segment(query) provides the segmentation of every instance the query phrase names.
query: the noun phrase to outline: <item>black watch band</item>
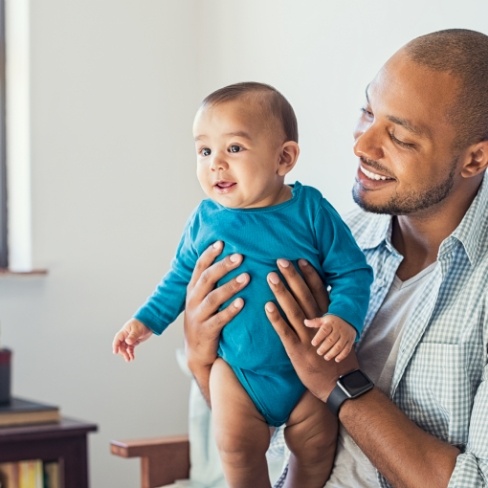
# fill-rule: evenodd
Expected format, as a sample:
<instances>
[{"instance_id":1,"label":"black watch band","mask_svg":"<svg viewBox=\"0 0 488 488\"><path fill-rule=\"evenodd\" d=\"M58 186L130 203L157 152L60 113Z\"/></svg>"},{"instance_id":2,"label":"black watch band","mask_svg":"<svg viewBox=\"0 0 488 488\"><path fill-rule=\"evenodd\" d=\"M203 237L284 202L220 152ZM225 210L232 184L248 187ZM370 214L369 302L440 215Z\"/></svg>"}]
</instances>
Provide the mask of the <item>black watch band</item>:
<instances>
[{"instance_id":1,"label":"black watch band","mask_svg":"<svg viewBox=\"0 0 488 488\"><path fill-rule=\"evenodd\" d=\"M342 405L347 400L357 398L372 389L374 385L367 375L359 369L341 376L338 380L335 387L330 394L328 399L327 404L332 413L337 416Z\"/></svg>"}]
</instances>

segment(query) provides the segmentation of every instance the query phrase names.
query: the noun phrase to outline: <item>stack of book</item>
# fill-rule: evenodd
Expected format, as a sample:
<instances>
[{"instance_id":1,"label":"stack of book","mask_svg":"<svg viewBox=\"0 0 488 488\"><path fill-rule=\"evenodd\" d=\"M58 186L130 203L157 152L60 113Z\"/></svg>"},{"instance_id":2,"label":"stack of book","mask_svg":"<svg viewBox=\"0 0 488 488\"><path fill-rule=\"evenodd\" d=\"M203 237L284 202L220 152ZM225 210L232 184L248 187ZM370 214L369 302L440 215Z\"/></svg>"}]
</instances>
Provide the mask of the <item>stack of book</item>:
<instances>
[{"instance_id":1,"label":"stack of book","mask_svg":"<svg viewBox=\"0 0 488 488\"><path fill-rule=\"evenodd\" d=\"M8 427L37 424L54 423L59 422L61 417L59 407L29 400L12 397L9 403L0 404L0 427Z\"/></svg>"},{"instance_id":2,"label":"stack of book","mask_svg":"<svg viewBox=\"0 0 488 488\"><path fill-rule=\"evenodd\" d=\"M6 462L0 463L0 488L61 488L60 467L57 461L45 461L38 459L34 460L23 460L15 462ZM0 403L0 430L9 428L56 423L60 422L61 416L59 407L52 405L16 397L11 397L9 403Z\"/></svg>"}]
</instances>

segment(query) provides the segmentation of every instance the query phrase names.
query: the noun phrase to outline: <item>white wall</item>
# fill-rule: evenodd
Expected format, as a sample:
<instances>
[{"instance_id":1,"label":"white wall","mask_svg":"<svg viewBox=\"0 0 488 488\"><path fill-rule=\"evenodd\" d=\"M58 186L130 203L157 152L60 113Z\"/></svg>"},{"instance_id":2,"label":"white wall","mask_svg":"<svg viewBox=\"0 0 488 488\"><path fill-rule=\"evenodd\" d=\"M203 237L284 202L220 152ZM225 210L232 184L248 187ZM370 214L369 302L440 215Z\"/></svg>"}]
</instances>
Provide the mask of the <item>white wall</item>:
<instances>
[{"instance_id":1,"label":"white wall","mask_svg":"<svg viewBox=\"0 0 488 488\"><path fill-rule=\"evenodd\" d=\"M131 488L137 486L137 462L110 457L107 444L111 438L179 433L186 429L188 380L177 369L174 350L182 344L181 322L141 347L136 362L129 365L111 355L111 341L114 333L151 290L167 267L188 212L202 196L194 175L191 121L198 101L210 91L234 81L257 80L274 84L294 104L299 120L302 156L291 178L318 186L342 212L351 206L350 189L356 163L351 150L351 132L363 100L364 88L390 54L414 36L441 28L466 27L488 32L488 5L475 0L450 1L336 0L246 0L87 0L80 2L47 0L31 3L31 43L32 191L34 264L49 269L47 277L0 277L0 318L4 343L14 349L14 394L60 404L65 414L98 423L100 431L89 439L92 487Z\"/></svg>"}]
</instances>

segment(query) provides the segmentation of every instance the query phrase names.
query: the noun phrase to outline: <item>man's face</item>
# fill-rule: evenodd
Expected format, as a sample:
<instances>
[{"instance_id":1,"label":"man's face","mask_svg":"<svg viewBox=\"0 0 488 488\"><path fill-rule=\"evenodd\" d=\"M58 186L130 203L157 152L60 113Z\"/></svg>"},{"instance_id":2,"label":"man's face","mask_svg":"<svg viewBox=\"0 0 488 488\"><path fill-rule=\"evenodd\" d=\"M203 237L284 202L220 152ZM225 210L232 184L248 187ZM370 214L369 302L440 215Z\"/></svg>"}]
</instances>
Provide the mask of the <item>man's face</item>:
<instances>
[{"instance_id":1,"label":"man's face","mask_svg":"<svg viewBox=\"0 0 488 488\"><path fill-rule=\"evenodd\" d=\"M422 214L438 210L459 184L459 152L453 151L456 129L447 119L448 109L453 106L458 81L453 76L443 72L436 72L416 64L403 52L399 52L390 59L367 88L366 102L354 132L354 151L360 160L353 191L354 200L365 210L395 215Z\"/></svg>"}]
</instances>

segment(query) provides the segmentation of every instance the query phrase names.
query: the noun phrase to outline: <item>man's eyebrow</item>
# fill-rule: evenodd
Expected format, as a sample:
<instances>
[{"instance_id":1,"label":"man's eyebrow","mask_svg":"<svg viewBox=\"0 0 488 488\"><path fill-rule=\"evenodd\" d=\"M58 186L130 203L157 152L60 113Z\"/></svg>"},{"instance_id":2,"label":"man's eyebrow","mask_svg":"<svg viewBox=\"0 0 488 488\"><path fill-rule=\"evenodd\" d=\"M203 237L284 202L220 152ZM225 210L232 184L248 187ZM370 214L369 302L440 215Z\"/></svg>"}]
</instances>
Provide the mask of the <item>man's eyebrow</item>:
<instances>
[{"instance_id":1,"label":"man's eyebrow","mask_svg":"<svg viewBox=\"0 0 488 488\"><path fill-rule=\"evenodd\" d=\"M386 118L395 124L396 124L401 126L412 133L421 137L429 136L430 132L427 128L416 125L411 122L407 119L391 115ZM366 87L365 94L366 100L369 106L370 102L368 93L369 85Z\"/></svg>"},{"instance_id":2,"label":"man's eyebrow","mask_svg":"<svg viewBox=\"0 0 488 488\"><path fill-rule=\"evenodd\" d=\"M430 135L430 131L426 128L411 123L409 120L394 116L387 116L388 120L394 123L403 127L410 132L420 137L425 137Z\"/></svg>"}]
</instances>

